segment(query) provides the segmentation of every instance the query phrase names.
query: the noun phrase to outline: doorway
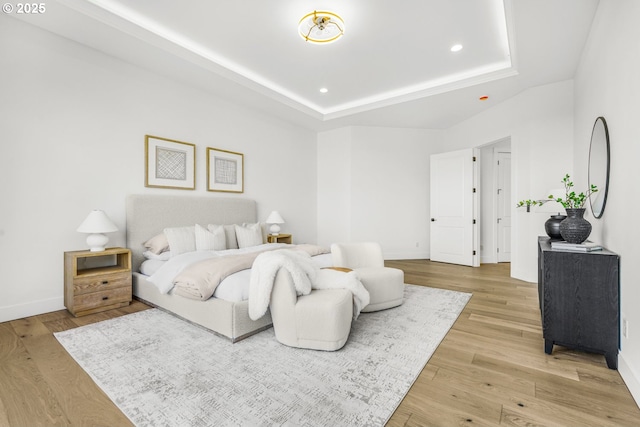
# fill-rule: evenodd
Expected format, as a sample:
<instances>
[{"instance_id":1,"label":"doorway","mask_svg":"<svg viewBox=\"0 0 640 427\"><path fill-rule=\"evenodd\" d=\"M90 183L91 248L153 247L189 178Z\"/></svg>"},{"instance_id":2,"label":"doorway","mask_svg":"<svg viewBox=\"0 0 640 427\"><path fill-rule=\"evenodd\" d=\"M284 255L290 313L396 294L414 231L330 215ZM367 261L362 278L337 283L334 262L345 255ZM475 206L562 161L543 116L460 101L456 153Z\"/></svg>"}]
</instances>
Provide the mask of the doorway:
<instances>
[{"instance_id":1,"label":"doorway","mask_svg":"<svg viewBox=\"0 0 640 427\"><path fill-rule=\"evenodd\" d=\"M509 137L481 147L481 156L482 160L481 169L481 233L480 241L481 263L488 263L511 262L511 214L513 206L511 184L511 141Z\"/></svg>"}]
</instances>

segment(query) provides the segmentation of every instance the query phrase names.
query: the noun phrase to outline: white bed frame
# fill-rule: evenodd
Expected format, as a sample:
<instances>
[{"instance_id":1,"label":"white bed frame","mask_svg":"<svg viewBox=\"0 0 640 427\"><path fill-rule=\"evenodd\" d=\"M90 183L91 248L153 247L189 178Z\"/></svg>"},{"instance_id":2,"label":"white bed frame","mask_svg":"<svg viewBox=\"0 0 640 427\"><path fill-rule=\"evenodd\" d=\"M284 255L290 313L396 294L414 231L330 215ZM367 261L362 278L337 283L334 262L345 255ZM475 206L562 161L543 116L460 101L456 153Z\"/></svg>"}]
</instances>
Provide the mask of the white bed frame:
<instances>
[{"instance_id":1,"label":"white bed frame","mask_svg":"<svg viewBox=\"0 0 640 427\"><path fill-rule=\"evenodd\" d=\"M161 294L155 286L146 280L144 275L137 272L144 258L142 254L144 250L143 243L152 237L162 232L165 227L191 226L198 223L204 226L208 224L236 224L257 222L257 209L255 200L236 198L169 196L159 195L129 195L126 200L127 218L126 245L132 252L133 294L136 298L150 305L163 309L189 321L200 325L230 339L235 342L270 327L272 323L269 313L257 321L251 320L248 315L248 301L232 302L214 298L204 301L193 300L171 294Z\"/></svg>"}]
</instances>

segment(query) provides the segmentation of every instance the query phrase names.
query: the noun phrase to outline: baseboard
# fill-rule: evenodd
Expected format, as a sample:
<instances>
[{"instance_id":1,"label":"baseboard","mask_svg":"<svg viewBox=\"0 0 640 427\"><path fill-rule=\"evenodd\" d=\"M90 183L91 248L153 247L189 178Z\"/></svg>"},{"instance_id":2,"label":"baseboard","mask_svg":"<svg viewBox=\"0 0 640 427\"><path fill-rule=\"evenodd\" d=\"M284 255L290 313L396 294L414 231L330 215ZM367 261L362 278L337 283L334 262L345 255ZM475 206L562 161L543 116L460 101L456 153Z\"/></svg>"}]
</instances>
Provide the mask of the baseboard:
<instances>
[{"instance_id":1,"label":"baseboard","mask_svg":"<svg viewBox=\"0 0 640 427\"><path fill-rule=\"evenodd\" d=\"M636 403L640 408L640 377L626 361L624 357L624 353L620 352L618 356L618 370L622 378L630 392Z\"/></svg>"},{"instance_id":2,"label":"baseboard","mask_svg":"<svg viewBox=\"0 0 640 427\"><path fill-rule=\"evenodd\" d=\"M384 251L384 258L387 260L396 260L419 259L430 259L430 252L427 250L417 250L415 251L404 251L390 252Z\"/></svg>"},{"instance_id":3,"label":"baseboard","mask_svg":"<svg viewBox=\"0 0 640 427\"><path fill-rule=\"evenodd\" d=\"M528 271L524 271L521 269L514 268L512 262L511 267L512 265L511 272L511 277L517 279L528 282L533 283L537 283L538 278L537 278L535 270L532 275L532 273Z\"/></svg>"},{"instance_id":4,"label":"baseboard","mask_svg":"<svg viewBox=\"0 0 640 427\"><path fill-rule=\"evenodd\" d=\"M63 297L57 297L53 298L40 300L22 304L0 307L0 322L4 322L27 317L64 309L64 301Z\"/></svg>"}]
</instances>

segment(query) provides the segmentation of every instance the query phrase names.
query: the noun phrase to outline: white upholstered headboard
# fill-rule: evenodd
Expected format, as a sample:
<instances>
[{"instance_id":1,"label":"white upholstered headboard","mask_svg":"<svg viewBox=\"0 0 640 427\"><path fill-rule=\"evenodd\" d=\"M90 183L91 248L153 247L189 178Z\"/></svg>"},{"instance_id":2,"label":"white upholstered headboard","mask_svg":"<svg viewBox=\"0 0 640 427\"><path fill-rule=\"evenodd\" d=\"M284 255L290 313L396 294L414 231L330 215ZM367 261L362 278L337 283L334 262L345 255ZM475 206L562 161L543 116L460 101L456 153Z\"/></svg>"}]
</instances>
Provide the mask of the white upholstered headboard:
<instances>
[{"instance_id":1,"label":"white upholstered headboard","mask_svg":"<svg viewBox=\"0 0 640 427\"><path fill-rule=\"evenodd\" d=\"M140 265L144 259L142 255L144 251L143 243L152 237L162 232L164 228L169 227L190 226L198 223L204 226L208 224L230 224L253 223L257 222L257 208L255 200L225 197L146 195L128 195L126 202L126 245L132 252L132 271L138 271Z\"/></svg>"}]
</instances>

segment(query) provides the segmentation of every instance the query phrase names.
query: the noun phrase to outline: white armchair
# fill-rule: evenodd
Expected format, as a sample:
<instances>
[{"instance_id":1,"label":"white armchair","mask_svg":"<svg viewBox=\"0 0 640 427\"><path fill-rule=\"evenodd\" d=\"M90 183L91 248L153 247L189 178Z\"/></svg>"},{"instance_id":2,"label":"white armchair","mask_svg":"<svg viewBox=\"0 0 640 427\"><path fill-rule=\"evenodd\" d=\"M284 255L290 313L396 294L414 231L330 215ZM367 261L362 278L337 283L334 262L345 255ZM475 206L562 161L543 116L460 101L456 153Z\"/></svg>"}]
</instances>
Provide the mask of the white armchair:
<instances>
[{"instance_id":1,"label":"white armchair","mask_svg":"<svg viewBox=\"0 0 640 427\"><path fill-rule=\"evenodd\" d=\"M385 267L381 248L378 243L370 242L363 243L338 243L331 245L332 260L335 267L343 267L353 269L370 295L370 303L360 311L364 312L377 311L398 306L403 303L404 291L404 272L398 269Z\"/></svg>"},{"instance_id":2,"label":"white armchair","mask_svg":"<svg viewBox=\"0 0 640 427\"><path fill-rule=\"evenodd\" d=\"M270 306L272 320L276 338L280 343L293 347L330 351L334 351L343 347L347 341L350 332L353 313L353 297L351 292L345 289L313 289L309 295L297 296L293 281L289 272L284 269L280 269L276 276L271 295Z\"/></svg>"}]
</instances>

